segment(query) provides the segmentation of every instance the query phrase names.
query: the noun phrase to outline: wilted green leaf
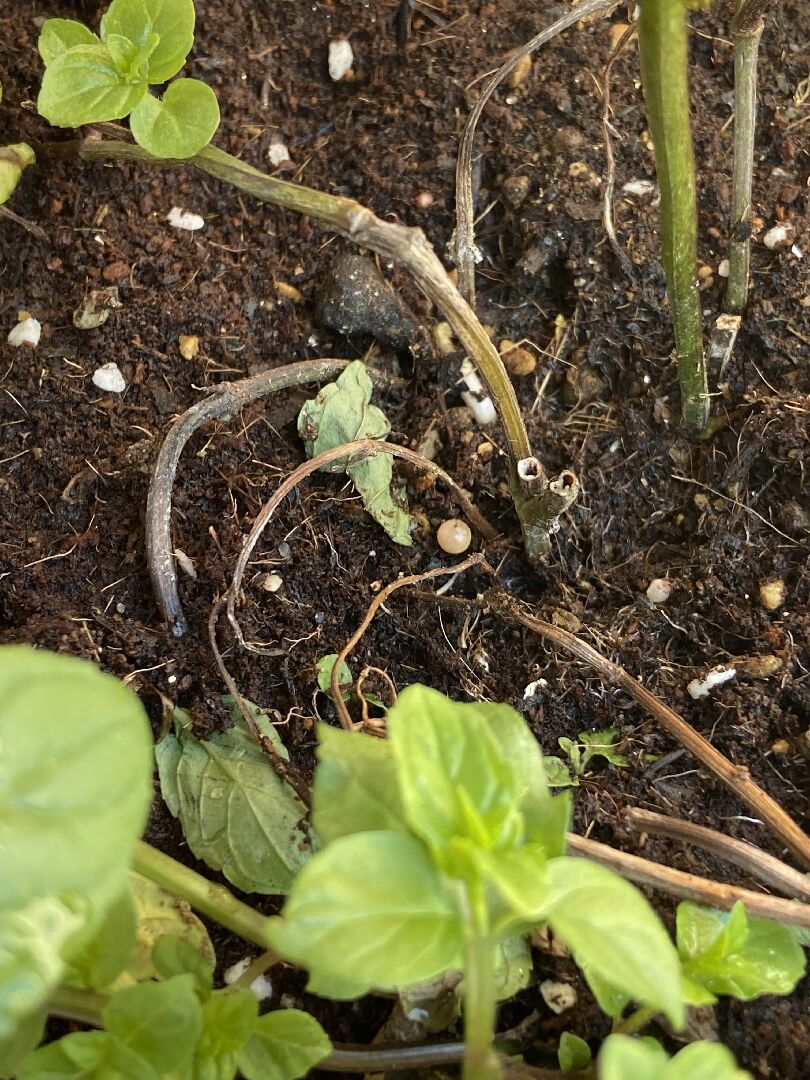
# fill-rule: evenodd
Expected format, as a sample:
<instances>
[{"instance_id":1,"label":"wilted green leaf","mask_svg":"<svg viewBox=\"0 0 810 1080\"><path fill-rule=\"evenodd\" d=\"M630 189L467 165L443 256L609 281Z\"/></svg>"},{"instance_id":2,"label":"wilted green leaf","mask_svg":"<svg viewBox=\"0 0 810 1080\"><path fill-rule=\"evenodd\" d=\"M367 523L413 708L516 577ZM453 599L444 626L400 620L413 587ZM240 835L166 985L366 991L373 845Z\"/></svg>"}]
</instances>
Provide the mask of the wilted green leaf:
<instances>
[{"instance_id":1,"label":"wilted green leaf","mask_svg":"<svg viewBox=\"0 0 810 1080\"><path fill-rule=\"evenodd\" d=\"M100 40L90 29L80 22L71 19L51 18L43 23L37 43L40 56L47 68L57 56L78 45L100 46Z\"/></svg>"},{"instance_id":2,"label":"wilted green leaf","mask_svg":"<svg viewBox=\"0 0 810 1080\"><path fill-rule=\"evenodd\" d=\"M212 969L215 961L214 950L204 925L185 901L163 889L152 881L132 871L129 876L130 890L136 913L136 938L133 950L126 968L115 982L117 988L155 977L159 974L153 962L153 949L158 941L165 936L185 941L201 958L206 965Z\"/></svg>"},{"instance_id":3,"label":"wilted green leaf","mask_svg":"<svg viewBox=\"0 0 810 1080\"><path fill-rule=\"evenodd\" d=\"M132 40L142 54L148 55L148 81L152 84L166 82L180 70L193 44L195 19L193 0L114 0L100 21L101 39L106 42L110 35L116 34Z\"/></svg>"},{"instance_id":4,"label":"wilted green leaf","mask_svg":"<svg viewBox=\"0 0 810 1080\"><path fill-rule=\"evenodd\" d=\"M161 1074L157 1073L147 1061L124 1044L112 1033L96 1031L70 1034L37 1050L26 1059L19 1070L17 1080L161 1080Z\"/></svg>"},{"instance_id":5,"label":"wilted green leaf","mask_svg":"<svg viewBox=\"0 0 810 1080\"><path fill-rule=\"evenodd\" d=\"M111 998L103 1013L106 1030L118 1037L123 1044L149 1062L158 1074L162 1076L186 1069L189 1065L202 1031L202 1011L195 989L194 976L181 975L164 982L145 982L118 991Z\"/></svg>"},{"instance_id":6,"label":"wilted green leaf","mask_svg":"<svg viewBox=\"0 0 810 1080\"><path fill-rule=\"evenodd\" d=\"M603 1044L598 1059L600 1080L752 1080L751 1074L738 1068L731 1052L719 1043L697 1042L685 1048L670 1059L662 1047L653 1039L635 1039L622 1035L610 1035Z\"/></svg>"},{"instance_id":7,"label":"wilted green leaf","mask_svg":"<svg viewBox=\"0 0 810 1080\"><path fill-rule=\"evenodd\" d=\"M0 147L0 206L8 200L16 188L22 176L23 170L35 162L35 154L31 147L24 143Z\"/></svg>"},{"instance_id":8,"label":"wilted green leaf","mask_svg":"<svg viewBox=\"0 0 810 1080\"><path fill-rule=\"evenodd\" d=\"M321 841L326 843L348 834L383 830L406 831L392 746L389 741L358 733L351 733L321 724L318 728L318 760L313 789L313 824Z\"/></svg>"},{"instance_id":9,"label":"wilted green leaf","mask_svg":"<svg viewBox=\"0 0 810 1080\"><path fill-rule=\"evenodd\" d=\"M56 55L45 71L37 102L38 112L54 126L73 127L121 118L127 116L146 93L147 85L145 80L133 84L117 69L107 49L102 45L78 45Z\"/></svg>"},{"instance_id":10,"label":"wilted green leaf","mask_svg":"<svg viewBox=\"0 0 810 1080\"><path fill-rule=\"evenodd\" d=\"M684 901L677 906L677 945L686 978L715 994L729 995L746 1001L764 994L790 994L806 971L806 958L791 929L771 921L748 917L743 904L739 901L729 913Z\"/></svg>"},{"instance_id":11,"label":"wilted green leaf","mask_svg":"<svg viewBox=\"0 0 810 1080\"><path fill-rule=\"evenodd\" d=\"M19 646L0 646L0 836L0 1037L6 1037L17 1020L36 1008L65 974L65 964L99 926L105 910L122 892L135 843L141 835L151 800L151 737L147 719L137 698L118 681L84 661Z\"/></svg>"},{"instance_id":12,"label":"wilted green leaf","mask_svg":"<svg viewBox=\"0 0 810 1080\"><path fill-rule=\"evenodd\" d=\"M578 1035L567 1031L562 1033L558 1048L558 1060L561 1071L570 1071L584 1068L590 1064L592 1055L588 1043Z\"/></svg>"},{"instance_id":13,"label":"wilted green leaf","mask_svg":"<svg viewBox=\"0 0 810 1080\"><path fill-rule=\"evenodd\" d=\"M677 954L661 922L640 891L608 869L582 859L563 857L549 861L550 896L544 918L569 947L578 963L597 976L619 987L640 1003L664 1012L677 1028L683 1023L684 1012L680 989L680 965Z\"/></svg>"},{"instance_id":14,"label":"wilted green leaf","mask_svg":"<svg viewBox=\"0 0 810 1080\"><path fill-rule=\"evenodd\" d=\"M298 416L298 429L309 457L350 442L362 439L383 439L391 432L388 420L378 407L370 405L372 384L361 361L354 361L345 368L335 381L322 388L316 398L305 403ZM395 542L408 546L412 543L410 534L412 519L393 498L391 491L393 468L391 455L379 454L349 466L345 458L323 467L326 472L347 472L362 498L365 508Z\"/></svg>"},{"instance_id":15,"label":"wilted green leaf","mask_svg":"<svg viewBox=\"0 0 810 1080\"><path fill-rule=\"evenodd\" d=\"M155 749L163 796L172 814L180 819L185 837L193 853L213 869L222 871L229 881L246 892L274 894L286 893L299 869L309 857L311 844L304 822L308 811L290 786L278 776L236 709L232 708L233 726L203 742L195 737L185 714L178 710L175 715L176 734L165 737ZM248 703L260 729L285 759L288 755L275 729L266 716Z\"/></svg>"},{"instance_id":16,"label":"wilted green leaf","mask_svg":"<svg viewBox=\"0 0 810 1080\"><path fill-rule=\"evenodd\" d=\"M316 663L316 673L318 686L323 693L330 693L332 671L338 654L334 653L319 658ZM339 676L339 685L347 685L352 683L353 677L348 664L344 661L341 665Z\"/></svg>"},{"instance_id":17,"label":"wilted green leaf","mask_svg":"<svg viewBox=\"0 0 810 1080\"><path fill-rule=\"evenodd\" d=\"M305 865L295 882L280 919L271 920L269 931L271 943L282 955L307 967L314 975L392 988L430 979L461 963L462 925L454 903L421 843L407 834L382 831L343 836L328 845Z\"/></svg>"},{"instance_id":18,"label":"wilted green leaf","mask_svg":"<svg viewBox=\"0 0 810 1080\"><path fill-rule=\"evenodd\" d=\"M170 83L161 100L148 92L131 111L130 128L137 143L156 157L167 159L182 159L192 157L210 142L220 123L220 113L216 95L208 85L196 79L184 78Z\"/></svg>"},{"instance_id":19,"label":"wilted green leaf","mask_svg":"<svg viewBox=\"0 0 810 1080\"><path fill-rule=\"evenodd\" d=\"M331 1051L331 1042L317 1021L307 1013L292 1008L269 1013L259 1018L247 1043L238 1056L239 1068L246 1080L296 1080L303 1077Z\"/></svg>"},{"instance_id":20,"label":"wilted green leaf","mask_svg":"<svg viewBox=\"0 0 810 1080\"><path fill-rule=\"evenodd\" d=\"M249 990L235 992L226 990L215 992L203 1007L203 1031L195 1053L191 1076L193 1080L232 1080L235 1074L239 1055L255 1029L258 1011L258 1001Z\"/></svg>"}]
</instances>

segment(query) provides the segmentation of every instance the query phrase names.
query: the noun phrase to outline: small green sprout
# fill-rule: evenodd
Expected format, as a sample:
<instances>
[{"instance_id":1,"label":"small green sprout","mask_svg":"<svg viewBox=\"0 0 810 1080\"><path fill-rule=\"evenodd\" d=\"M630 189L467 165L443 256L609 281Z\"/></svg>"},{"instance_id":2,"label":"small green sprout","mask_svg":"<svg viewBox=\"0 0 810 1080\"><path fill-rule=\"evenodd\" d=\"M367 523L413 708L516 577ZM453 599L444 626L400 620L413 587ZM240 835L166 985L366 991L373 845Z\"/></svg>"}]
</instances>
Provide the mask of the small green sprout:
<instances>
[{"instance_id":1,"label":"small green sprout","mask_svg":"<svg viewBox=\"0 0 810 1080\"><path fill-rule=\"evenodd\" d=\"M193 0L113 0L100 23L100 37L74 19L48 19L43 25L38 44L46 69L37 103L40 114L54 126L73 127L130 117L130 128L137 143L158 158L180 159L193 156L209 143L219 124L219 107L211 87L193 78L179 78L170 84L160 99L149 91L150 86L165 83L181 70L193 45L195 17Z\"/></svg>"},{"instance_id":2,"label":"small green sprout","mask_svg":"<svg viewBox=\"0 0 810 1080\"><path fill-rule=\"evenodd\" d=\"M567 737L559 737L558 744L570 760L570 769L560 757L544 757L548 784L553 787L578 786L580 778L585 774L589 765L594 758L600 757L618 768L629 768L629 762L626 756L618 752L615 745L620 733L618 729L607 729L602 731L582 732L578 735L579 743Z\"/></svg>"}]
</instances>

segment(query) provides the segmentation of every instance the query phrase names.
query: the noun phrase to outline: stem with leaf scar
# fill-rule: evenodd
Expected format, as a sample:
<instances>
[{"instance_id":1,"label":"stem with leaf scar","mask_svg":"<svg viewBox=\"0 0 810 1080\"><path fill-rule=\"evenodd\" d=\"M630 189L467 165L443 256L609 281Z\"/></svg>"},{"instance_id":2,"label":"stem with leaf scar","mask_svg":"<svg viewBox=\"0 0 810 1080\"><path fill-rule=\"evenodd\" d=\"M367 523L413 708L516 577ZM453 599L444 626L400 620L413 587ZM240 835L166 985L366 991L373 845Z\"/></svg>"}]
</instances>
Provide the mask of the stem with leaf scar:
<instances>
[{"instance_id":1,"label":"stem with leaf scar","mask_svg":"<svg viewBox=\"0 0 810 1080\"><path fill-rule=\"evenodd\" d=\"M475 363L497 410L505 436L511 464L510 488L521 525L527 557L534 563L547 554L551 545L550 536L558 526L559 517L573 504L580 490L576 476L568 470L551 480L538 459L533 456L514 388L498 352L471 307L460 294L421 229L381 220L355 200L322 192L270 176L231 155L210 145L191 158L177 161L156 158L137 145L116 139L85 138L76 145L39 146L41 156L63 157L75 152L85 161L129 161L163 165L191 165L250 194L257 199L307 215L354 242L406 267L424 294L435 304ZM99 129L123 136L125 129L104 123Z\"/></svg>"},{"instance_id":2,"label":"stem with leaf scar","mask_svg":"<svg viewBox=\"0 0 810 1080\"><path fill-rule=\"evenodd\" d=\"M706 364L703 351L701 313L697 279L697 209L695 167L691 132L687 61L688 55L687 0L642 0L638 31L643 89L655 151L656 170L660 187L661 246L675 336L683 418L686 425L699 435L706 431L709 419L709 399Z\"/></svg>"}]
</instances>

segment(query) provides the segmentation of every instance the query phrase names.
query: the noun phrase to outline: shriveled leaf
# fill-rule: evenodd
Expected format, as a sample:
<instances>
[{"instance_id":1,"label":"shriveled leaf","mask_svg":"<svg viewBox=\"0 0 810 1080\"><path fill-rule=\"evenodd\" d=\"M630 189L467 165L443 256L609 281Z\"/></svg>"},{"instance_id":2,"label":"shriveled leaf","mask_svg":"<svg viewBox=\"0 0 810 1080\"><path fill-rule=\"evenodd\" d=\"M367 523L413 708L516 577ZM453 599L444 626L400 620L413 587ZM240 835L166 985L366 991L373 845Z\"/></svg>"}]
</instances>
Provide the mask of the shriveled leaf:
<instances>
[{"instance_id":1,"label":"shriveled leaf","mask_svg":"<svg viewBox=\"0 0 810 1080\"><path fill-rule=\"evenodd\" d=\"M202 1009L195 991L194 976L181 975L164 982L145 982L118 991L111 998L103 1013L105 1027L126 1046L151 1064L157 1073L163 1075L186 1069L190 1064L198 1041L202 1032Z\"/></svg>"},{"instance_id":2,"label":"shriveled leaf","mask_svg":"<svg viewBox=\"0 0 810 1080\"><path fill-rule=\"evenodd\" d=\"M99 930L72 960L65 980L71 984L99 991L108 988L129 963L135 946L137 916L131 894L126 889L107 911Z\"/></svg>"},{"instance_id":3,"label":"shriveled leaf","mask_svg":"<svg viewBox=\"0 0 810 1080\"><path fill-rule=\"evenodd\" d=\"M161 1075L143 1058L124 1044L112 1033L96 1031L70 1034L37 1050L26 1059L18 1071L17 1080L161 1080Z\"/></svg>"},{"instance_id":4,"label":"shriveled leaf","mask_svg":"<svg viewBox=\"0 0 810 1080\"><path fill-rule=\"evenodd\" d=\"M195 15L193 0L114 0L101 19L101 37L104 42L110 35L116 34L130 39L144 55L148 55L148 80L151 84L162 83L173 77L181 68L193 44L194 37Z\"/></svg>"},{"instance_id":5,"label":"shriveled leaf","mask_svg":"<svg viewBox=\"0 0 810 1080\"><path fill-rule=\"evenodd\" d=\"M620 987L640 1003L663 1012L677 1028L683 1024L684 1011L680 988L680 961L662 923L640 891L608 869L582 859L562 857L549 861L548 868L550 894L545 916L555 934L559 934L571 950L578 963L597 976Z\"/></svg>"},{"instance_id":6,"label":"shriveled leaf","mask_svg":"<svg viewBox=\"0 0 810 1080\"><path fill-rule=\"evenodd\" d=\"M496 740L487 719L476 707L450 701L439 692L415 683L405 689L386 717L388 730L393 745L406 819L411 829L428 843L435 857L449 873L464 875L464 865L455 859L458 839L483 849L509 848L520 840L525 824L519 808L519 797L524 785L519 769L510 762Z\"/></svg>"},{"instance_id":7,"label":"shriveled leaf","mask_svg":"<svg viewBox=\"0 0 810 1080\"><path fill-rule=\"evenodd\" d=\"M406 831L392 746L388 741L332 728L322 724L318 726L318 766L316 770L313 793L313 822L319 838L325 843L353 833L387 830Z\"/></svg>"},{"instance_id":8,"label":"shriveled leaf","mask_svg":"<svg viewBox=\"0 0 810 1080\"><path fill-rule=\"evenodd\" d=\"M677 906L677 945L686 978L714 994L731 996L744 1000L750 1000L763 994L790 994L806 972L806 958L791 929L771 921L748 916L742 903L735 904L731 912L725 912L684 901Z\"/></svg>"},{"instance_id":9,"label":"shriveled leaf","mask_svg":"<svg viewBox=\"0 0 810 1080\"><path fill-rule=\"evenodd\" d=\"M560 1068L563 1072L584 1068L590 1064L592 1056L588 1043L578 1035L567 1031L562 1033L558 1048L558 1060Z\"/></svg>"},{"instance_id":10,"label":"shriveled leaf","mask_svg":"<svg viewBox=\"0 0 810 1080\"><path fill-rule=\"evenodd\" d=\"M182 78L171 83L160 100L149 92L143 96L130 115L130 128L137 143L156 157L167 159L182 159L192 157L210 142L220 123L220 113L216 95L208 85L196 79Z\"/></svg>"},{"instance_id":11,"label":"shriveled leaf","mask_svg":"<svg viewBox=\"0 0 810 1080\"><path fill-rule=\"evenodd\" d=\"M101 43L97 35L82 23L72 19L50 18L43 23L37 43L39 53L46 67L59 55L78 45L99 46Z\"/></svg>"},{"instance_id":12,"label":"shriveled leaf","mask_svg":"<svg viewBox=\"0 0 810 1080\"><path fill-rule=\"evenodd\" d=\"M304 1076L324 1058L328 1055L332 1048L329 1038L315 1019L307 1013L292 1008L266 1014L259 1018L247 1043L238 1056L239 1068L246 1080L296 1080Z\"/></svg>"},{"instance_id":13,"label":"shriveled leaf","mask_svg":"<svg viewBox=\"0 0 810 1080\"><path fill-rule=\"evenodd\" d=\"M123 890L134 847L144 827L151 798L151 736L147 719L138 699L118 681L84 661L19 646L0 646L0 836L0 1037L6 1037L14 1023L37 1006L64 976L66 963L99 926L105 911Z\"/></svg>"},{"instance_id":14,"label":"shriveled leaf","mask_svg":"<svg viewBox=\"0 0 810 1080\"><path fill-rule=\"evenodd\" d=\"M129 877L131 895L135 906L136 918L136 939L128 964L115 983L117 988L155 977L159 974L153 962L153 950L157 942L165 937L182 940L194 950L208 967L213 968L215 960L214 950L205 926L185 901L168 892L152 881L132 871Z\"/></svg>"},{"instance_id":15,"label":"shriveled leaf","mask_svg":"<svg viewBox=\"0 0 810 1080\"><path fill-rule=\"evenodd\" d=\"M128 115L146 93L147 81L132 83L117 69L109 52L103 45L78 45L56 55L45 72L37 102L38 112L53 125L63 127L74 127L122 118Z\"/></svg>"},{"instance_id":16,"label":"shriveled leaf","mask_svg":"<svg viewBox=\"0 0 810 1080\"><path fill-rule=\"evenodd\" d=\"M273 894L287 893L296 874L310 855L311 839L305 826L306 808L288 783L279 777L237 710L233 709L234 726L203 741L196 738L184 713L175 713L176 735L168 735L155 747L162 793L172 814L180 820L185 837L193 853L245 892ZM266 716L249 704L259 728L284 758L288 755L276 731Z\"/></svg>"},{"instance_id":17,"label":"shriveled leaf","mask_svg":"<svg viewBox=\"0 0 810 1080\"><path fill-rule=\"evenodd\" d=\"M23 1019L8 1037L0 1040L0 1080L13 1080L18 1068L26 1057L35 1050L43 1038L47 1016L44 1011L30 1014Z\"/></svg>"},{"instance_id":18,"label":"shriveled leaf","mask_svg":"<svg viewBox=\"0 0 810 1080\"><path fill-rule=\"evenodd\" d=\"M6 202L14 192L22 176L24 169L35 162L35 154L31 147L24 143L0 146L0 205Z\"/></svg>"},{"instance_id":19,"label":"shriveled leaf","mask_svg":"<svg viewBox=\"0 0 810 1080\"><path fill-rule=\"evenodd\" d=\"M345 368L335 381L322 388L316 398L304 403L298 418L298 431L304 441L307 454L311 458L324 451L359 439L384 439L390 432L390 424L381 410L370 404L372 384L361 361L354 361ZM352 465L344 458L322 468L325 472L348 472L361 496L366 509L395 542L408 546L412 543L410 534L412 519L393 497L391 489L393 473L392 458L387 454L380 454Z\"/></svg>"},{"instance_id":20,"label":"shriveled leaf","mask_svg":"<svg viewBox=\"0 0 810 1080\"><path fill-rule=\"evenodd\" d=\"M191 1074L192 1080L232 1080L236 1072L239 1055L255 1030L258 1011L258 1001L249 990L235 992L229 991L218 991L204 1004L202 1013L203 1031L195 1052Z\"/></svg>"},{"instance_id":21,"label":"shriveled leaf","mask_svg":"<svg viewBox=\"0 0 810 1080\"><path fill-rule=\"evenodd\" d=\"M415 838L402 833L385 831L348 835L336 840L312 858L300 872L280 919L271 920L269 931L272 946L284 956L303 965L316 975L388 987L402 986L428 979L461 964L462 926L455 904L422 845Z\"/></svg>"}]
</instances>

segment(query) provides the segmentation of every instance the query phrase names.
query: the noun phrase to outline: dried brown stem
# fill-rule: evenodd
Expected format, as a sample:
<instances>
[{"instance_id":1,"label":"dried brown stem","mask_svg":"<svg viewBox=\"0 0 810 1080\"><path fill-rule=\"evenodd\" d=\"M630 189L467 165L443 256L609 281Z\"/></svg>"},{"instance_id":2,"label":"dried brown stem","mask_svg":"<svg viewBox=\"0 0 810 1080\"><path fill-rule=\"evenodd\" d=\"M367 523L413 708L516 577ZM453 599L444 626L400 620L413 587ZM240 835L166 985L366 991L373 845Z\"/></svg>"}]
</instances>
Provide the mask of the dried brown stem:
<instances>
[{"instance_id":1,"label":"dried brown stem","mask_svg":"<svg viewBox=\"0 0 810 1080\"><path fill-rule=\"evenodd\" d=\"M355 724L352 720L341 694L339 674L342 665L363 636L379 608L392 593L402 587L419 583L440 576L446 576L457 573L476 565L486 565L483 555L475 553L452 567L443 567L419 574L409 575L391 582L373 598L359 626L337 656L331 672L330 689L331 696L342 726L345 730L356 731L362 728L363 724Z\"/></svg>"},{"instance_id":2,"label":"dried brown stem","mask_svg":"<svg viewBox=\"0 0 810 1080\"><path fill-rule=\"evenodd\" d=\"M494 539L498 535L497 531L475 507L466 493L447 473L433 462L406 448L371 439L344 444L324 452L299 466L289 474L262 508L258 515L238 557L232 582L227 595L227 605L228 617L240 643L244 646L245 641L235 613L236 600L241 590L243 577L253 550L261 535L281 501L304 479L324 466L340 459L350 458L352 464L379 453L386 453L406 461L441 479L450 487L453 497L462 511L480 534L487 540Z\"/></svg>"},{"instance_id":3,"label":"dried brown stem","mask_svg":"<svg viewBox=\"0 0 810 1080\"><path fill-rule=\"evenodd\" d=\"M770 896L739 887L717 883L698 876L653 863L641 857L618 851L606 845L568 833L569 850L573 853L611 868L627 879L677 897L687 899L723 910L730 910L734 904L741 901L750 915L789 925L810 928L810 905Z\"/></svg>"},{"instance_id":4,"label":"dried brown stem","mask_svg":"<svg viewBox=\"0 0 810 1080\"><path fill-rule=\"evenodd\" d=\"M318 359L304 361L276 368L236 382L224 382L217 385L208 396L184 412L173 424L165 438L155 463L147 498L146 523L146 557L157 603L174 636L179 637L186 633L187 627L179 597L171 533L172 494L180 455L191 437L204 423L233 416L250 403L279 390L331 378L342 371L350 361L341 359ZM388 388L405 385L403 381L372 368L366 369L375 386Z\"/></svg>"},{"instance_id":5,"label":"dried brown stem","mask_svg":"<svg viewBox=\"0 0 810 1080\"><path fill-rule=\"evenodd\" d=\"M747 768L733 764L678 715L622 668L570 633L527 613L517 600L498 588L485 592L481 603L503 616L517 621L593 666L604 680L623 689L658 721L664 729L692 753L766 822L785 845L804 866L810 867L810 839L784 810L753 781Z\"/></svg>"},{"instance_id":6,"label":"dried brown stem","mask_svg":"<svg viewBox=\"0 0 810 1080\"><path fill-rule=\"evenodd\" d=\"M613 250L623 268L629 264L628 254L620 247L615 231L614 214L614 198L616 173L613 149L610 116L610 78L614 62L638 30L635 25L629 25L612 50L604 69L602 85L602 127L606 161L606 181L603 199L603 224Z\"/></svg>"},{"instance_id":7,"label":"dried brown stem","mask_svg":"<svg viewBox=\"0 0 810 1080\"><path fill-rule=\"evenodd\" d=\"M585 0L514 52L488 80L468 118L460 141L456 172L456 227L452 242L453 260L458 268L460 293L471 307L475 307L475 292L474 273L478 254L475 242L472 179L472 157L475 129L485 106L495 90L525 56L546 44L559 34L580 20L598 12L607 15L621 0ZM529 457L528 452L520 457Z\"/></svg>"},{"instance_id":8,"label":"dried brown stem","mask_svg":"<svg viewBox=\"0 0 810 1080\"><path fill-rule=\"evenodd\" d=\"M625 814L626 820L634 829L656 835L663 836L701 847L734 864L788 896L810 902L810 878L747 842L726 836L710 828L657 813L636 808L629 808Z\"/></svg>"}]
</instances>

